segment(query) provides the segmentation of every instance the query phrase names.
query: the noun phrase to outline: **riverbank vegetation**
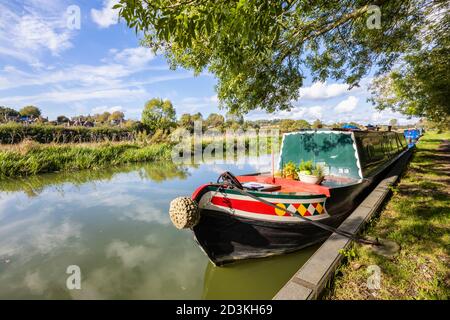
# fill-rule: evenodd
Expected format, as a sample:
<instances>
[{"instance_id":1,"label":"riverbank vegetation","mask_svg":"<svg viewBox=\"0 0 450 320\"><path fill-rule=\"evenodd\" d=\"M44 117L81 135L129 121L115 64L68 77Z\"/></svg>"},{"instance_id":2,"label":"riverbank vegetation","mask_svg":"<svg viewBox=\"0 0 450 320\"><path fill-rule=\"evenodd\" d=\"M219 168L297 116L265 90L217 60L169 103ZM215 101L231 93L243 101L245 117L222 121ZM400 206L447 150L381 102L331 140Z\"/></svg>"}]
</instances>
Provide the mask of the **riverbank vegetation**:
<instances>
[{"instance_id":1,"label":"riverbank vegetation","mask_svg":"<svg viewBox=\"0 0 450 320\"><path fill-rule=\"evenodd\" d=\"M75 143L94 142L117 141L129 141L134 140L138 131L132 128L108 127L104 126L91 128L79 126L70 127L41 124L24 125L19 123L7 123L0 126L0 144L13 144L22 142L24 140L32 140L41 143Z\"/></svg>"},{"instance_id":2,"label":"riverbank vegetation","mask_svg":"<svg viewBox=\"0 0 450 320\"><path fill-rule=\"evenodd\" d=\"M348 257L348 263L339 269L333 286L325 297L329 299L438 299L447 300L450 296L450 274L448 268L450 261L448 249L450 245L450 155L450 132L440 134L428 133L420 140L415 154L405 174L398 185L393 188L393 195L378 219L373 221L366 233L371 236L395 240L401 247L400 253L392 260L379 256L368 250L365 246L355 245ZM367 284L368 274L366 268L371 265L378 265L381 270L380 290L369 290Z\"/></svg>"},{"instance_id":3,"label":"riverbank vegetation","mask_svg":"<svg viewBox=\"0 0 450 320\"><path fill-rule=\"evenodd\" d=\"M22 176L26 176L48 172L69 171L85 169L94 169L122 164L147 161L166 160L171 159L171 146L166 143L156 143L148 144L144 142L115 142L67 144L42 144L32 141L27 140L18 144L12 145L2 145L0 149L0 178Z\"/></svg>"}]
</instances>

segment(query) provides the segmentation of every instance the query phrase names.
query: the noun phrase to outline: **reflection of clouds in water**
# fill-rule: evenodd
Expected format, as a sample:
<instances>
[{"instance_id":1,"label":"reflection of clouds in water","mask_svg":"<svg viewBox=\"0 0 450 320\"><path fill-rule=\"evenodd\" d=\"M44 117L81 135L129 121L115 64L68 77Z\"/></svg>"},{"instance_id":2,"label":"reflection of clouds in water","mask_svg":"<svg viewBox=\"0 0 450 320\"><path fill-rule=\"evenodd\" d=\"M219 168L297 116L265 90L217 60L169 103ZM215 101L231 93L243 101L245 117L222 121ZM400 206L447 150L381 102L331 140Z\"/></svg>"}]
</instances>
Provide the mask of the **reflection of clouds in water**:
<instances>
[{"instance_id":1,"label":"reflection of clouds in water","mask_svg":"<svg viewBox=\"0 0 450 320\"><path fill-rule=\"evenodd\" d=\"M3 239L0 243L0 256L19 256L23 259L28 259L37 254L48 254L57 249L68 245L68 240L72 238L79 238L81 233L81 225L73 222L67 219L61 222L51 222L50 210L47 212L40 212L39 214L6 224L0 226L0 239Z\"/></svg>"},{"instance_id":2,"label":"reflection of clouds in water","mask_svg":"<svg viewBox=\"0 0 450 320\"><path fill-rule=\"evenodd\" d=\"M136 287L133 294L135 298L149 296L149 298L172 298L174 293L176 296L183 297L182 292L189 288L199 287L198 295L200 295L203 284L203 280L204 272L207 261L200 249L193 252L189 250L184 251L181 246L181 250L165 252L166 255L173 255L172 259L162 258L164 263L155 264L152 269L158 276L146 274L142 280L142 284ZM184 298L196 298L197 297L191 293Z\"/></svg>"},{"instance_id":3,"label":"reflection of clouds in water","mask_svg":"<svg viewBox=\"0 0 450 320\"><path fill-rule=\"evenodd\" d=\"M125 268L133 268L144 263L148 262L156 254L160 254L153 249L152 250L152 255L149 255L148 252L149 251L147 247L142 245L133 246L123 241L118 240L114 240L106 249L106 257L111 258L118 257ZM160 249L156 250L160 252Z\"/></svg>"},{"instance_id":4,"label":"reflection of clouds in water","mask_svg":"<svg viewBox=\"0 0 450 320\"><path fill-rule=\"evenodd\" d=\"M43 224L39 229L35 230L31 233L31 237L34 239L29 242L34 243L34 247L38 249L42 253L49 253L54 250L58 247L62 246L65 242L71 238L79 238L81 233L81 225L66 220L62 223L58 225L53 224L49 223Z\"/></svg>"},{"instance_id":5,"label":"reflection of clouds in water","mask_svg":"<svg viewBox=\"0 0 450 320\"><path fill-rule=\"evenodd\" d=\"M163 212L163 210L152 206L150 202L149 205L142 204L136 207L136 206L131 207L130 209L123 212L123 217L119 218L122 220L126 218L136 221L140 221L148 223L152 223L156 222L160 224L170 224L170 220L167 212Z\"/></svg>"},{"instance_id":6,"label":"reflection of clouds in water","mask_svg":"<svg viewBox=\"0 0 450 320\"><path fill-rule=\"evenodd\" d=\"M60 210L64 212L68 208L76 208L82 212L92 208L101 208L102 211L106 210L111 211L118 216L120 220L129 219L137 221L149 222L155 222L163 224L169 223L168 215L162 208L168 205L170 197L169 190L158 190L166 193L164 197L158 197L155 199L153 191L145 184L131 186L127 185L112 185L94 189L88 188L83 188L80 192L68 193L62 198L57 193L49 193L45 195L48 205L52 208L51 211L56 211Z\"/></svg>"},{"instance_id":7,"label":"reflection of clouds in water","mask_svg":"<svg viewBox=\"0 0 450 320\"><path fill-rule=\"evenodd\" d=\"M0 194L0 222L2 222L2 220L6 219L9 214L9 207L16 202L18 197L10 196L12 195L2 196ZM1 224L0 227L1 229Z\"/></svg>"},{"instance_id":8,"label":"reflection of clouds in water","mask_svg":"<svg viewBox=\"0 0 450 320\"><path fill-rule=\"evenodd\" d=\"M75 250L77 254L83 254L85 250L81 245L79 241L71 241L80 238L81 234L81 225L72 221L67 218L62 220L55 220L54 213L52 210L48 209L33 215L23 216L16 212L17 218L11 222L7 221L3 221L0 229L0 260L10 260L4 271L0 273L0 287L4 287L8 286L11 291L25 289L25 297L29 294L41 296L46 294L50 283L54 282L55 272L55 265L49 264L52 259L58 258L66 252ZM46 272L33 271L34 260L39 262ZM7 294L8 290L0 294L3 298L7 298L2 294ZM19 298L24 296L20 294ZM65 265L61 270L65 269Z\"/></svg>"},{"instance_id":9,"label":"reflection of clouds in water","mask_svg":"<svg viewBox=\"0 0 450 320\"><path fill-rule=\"evenodd\" d=\"M86 279L84 274L82 278L81 290L70 290L68 293L72 299L88 299L93 300L108 299L108 295L105 295L104 292L112 292L110 293L120 292L121 288L117 286L117 279L119 279L117 270L113 270L107 267L102 267L90 272Z\"/></svg>"},{"instance_id":10,"label":"reflection of clouds in water","mask_svg":"<svg viewBox=\"0 0 450 320\"><path fill-rule=\"evenodd\" d=\"M192 289L182 298L195 298L201 294L203 282L203 271L206 265L206 259L197 248L190 248L194 244L190 241L186 241L185 237L179 237L180 241L175 241L175 245L168 244L168 247L161 247L164 235L151 234L138 244L134 244L121 240L113 240L106 248L106 258L119 263L111 263L89 272L82 284L82 290L69 292L73 299L107 299L116 298L139 299L160 299L178 297L182 297L184 291L188 288ZM192 293L193 287L198 292Z\"/></svg>"},{"instance_id":11,"label":"reflection of clouds in water","mask_svg":"<svg viewBox=\"0 0 450 320\"><path fill-rule=\"evenodd\" d=\"M38 270L34 272L27 272L24 279L24 285L34 294L39 294L39 295L44 293L48 286L48 282L42 278Z\"/></svg>"},{"instance_id":12,"label":"reflection of clouds in water","mask_svg":"<svg viewBox=\"0 0 450 320\"><path fill-rule=\"evenodd\" d=\"M100 206L104 208L110 208L118 215L120 220L128 219L150 223L154 222L162 224L166 224L170 222L168 218L168 214L158 207L159 203L161 206L168 205L168 199L157 199L143 198L141 194L134 195L135 192L130 192L130 189L127 189L129 193L123 192L124 188L122 187L115 186L110 188L99 190L95 193L91 193L87 196L82 194L73 196L70 200L70 202L80 202L81 208L87 208Z\"/></svg>"},{"instance_id":13,"label":"reflection of clouds in water","mask_svg":"<svg viewBox=\"0 0 450 320\"><path fill-rule=\"evenodd\" d=\"M64 203L77 203L77 206L84 208L97 206L118 207L124 207L144 201L153 199L156 197L161 198L165 197L169 198L171 193L175 191L173 189L169 189L154 185L140 182L141 183L111 184L112 185L107 184L103 186L96 185L94 189L90 184L85 186L80 192L68 194L64 196ZM61 201L60 197L54 202Z\"/></svg>"},{"instance_id":14,"label":"reflection of clouds in water","mask_svg":"<svg viewBox=\"0 0 450 320\"><path fill-rule=\"evenodd\" d=\"M30 201L27 197L20 193L16 193L12 194L0 194L0 222L8 216L10 211L14 210L15 211L25 211L33 205L31 199Z\"/></svg>"}]
</instances>

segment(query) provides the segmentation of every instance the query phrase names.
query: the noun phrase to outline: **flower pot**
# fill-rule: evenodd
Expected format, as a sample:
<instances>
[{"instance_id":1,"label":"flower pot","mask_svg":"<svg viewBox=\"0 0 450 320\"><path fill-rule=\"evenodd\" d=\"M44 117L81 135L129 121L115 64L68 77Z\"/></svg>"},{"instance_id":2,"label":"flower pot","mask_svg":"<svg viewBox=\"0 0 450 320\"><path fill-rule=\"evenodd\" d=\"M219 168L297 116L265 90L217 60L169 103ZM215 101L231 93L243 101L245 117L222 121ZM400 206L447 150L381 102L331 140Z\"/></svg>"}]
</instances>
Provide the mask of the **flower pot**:
<instances>
[{"instance_id":1,"label":"flower pot","mask_svg":"<svg viewBox=\"0 0 450 320\"><path fill-rule=\"evenodd\" d=\"M300 181L303 182L311 184L319 184L323 181L324 177L322 176L318 176L306 174L299 172L298 175Z\"/></svg>"}]
</instances>

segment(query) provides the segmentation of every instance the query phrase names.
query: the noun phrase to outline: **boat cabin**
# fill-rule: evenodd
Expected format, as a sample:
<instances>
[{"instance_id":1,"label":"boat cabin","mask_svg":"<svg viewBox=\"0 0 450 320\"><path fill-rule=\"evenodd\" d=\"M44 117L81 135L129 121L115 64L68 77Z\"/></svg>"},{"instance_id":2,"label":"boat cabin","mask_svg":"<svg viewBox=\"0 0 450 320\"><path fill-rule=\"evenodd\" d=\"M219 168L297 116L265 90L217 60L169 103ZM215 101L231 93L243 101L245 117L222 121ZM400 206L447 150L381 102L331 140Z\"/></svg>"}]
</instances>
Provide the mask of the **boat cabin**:
<instances>
[{"instance_id":1,"label":"boat cabin","mask_svg":"<svg viewBox=\"0 0 450 320\"><path fill-rule=\"evenodd\" d=\"M281 146L281 151L278 166L279 173L287 163L292 162L297 165L304 161L309 161L322 167L324 175L323 181L318 185L310 184L282 177L273 178L270 174L251 175L238 177L239 181L246 184L246 187L251 188L253 182L256 189L260 191L299 192L297 191L329 194L329 188L354 184L375 175L394 161L406 147L406 142L404 136L398 133L390 131L355 131L333 130L314 130L288 133L284 134Z\"/></svg>"}]
</instances>

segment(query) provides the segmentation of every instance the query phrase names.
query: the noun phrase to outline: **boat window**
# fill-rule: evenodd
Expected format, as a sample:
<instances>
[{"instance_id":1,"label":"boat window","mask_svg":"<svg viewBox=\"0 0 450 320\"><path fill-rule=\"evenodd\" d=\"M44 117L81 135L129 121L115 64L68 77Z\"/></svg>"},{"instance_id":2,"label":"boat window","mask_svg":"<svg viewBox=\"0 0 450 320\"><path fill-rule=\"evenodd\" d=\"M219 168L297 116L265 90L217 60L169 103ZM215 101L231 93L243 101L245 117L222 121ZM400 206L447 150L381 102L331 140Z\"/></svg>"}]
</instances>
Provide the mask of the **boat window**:
<instances>
[{"instance_id":1,"label":"boat window","mask_svg":"<svg viewBox=\"0 0 450 320\"><path fill-rule=\"evenodd\" d=\"M360 156L360 161L362 170L365 177L369 176L383 166L388 160L397 155L400 151L404 149L404 145L401 144L401 136L394 132L387 132L383 133L379 132L356 132L355 136Z\"/></svg>"},{"instance_id":2,"label":"boat window","mask_svg":"<svg viewBox=\"0 0 450 320\"><path fill-rule=\"evenodd\" d=\"M344 176L349 178L360 179L358 164L351 134L342 132L319 131L317 132L305 132L291 133L284 136L280 159L279 168L289 161L299 164L302 160L307 161L311 160L315 163L321 164L329 175Z\"/></svg>"}]
</instances>

